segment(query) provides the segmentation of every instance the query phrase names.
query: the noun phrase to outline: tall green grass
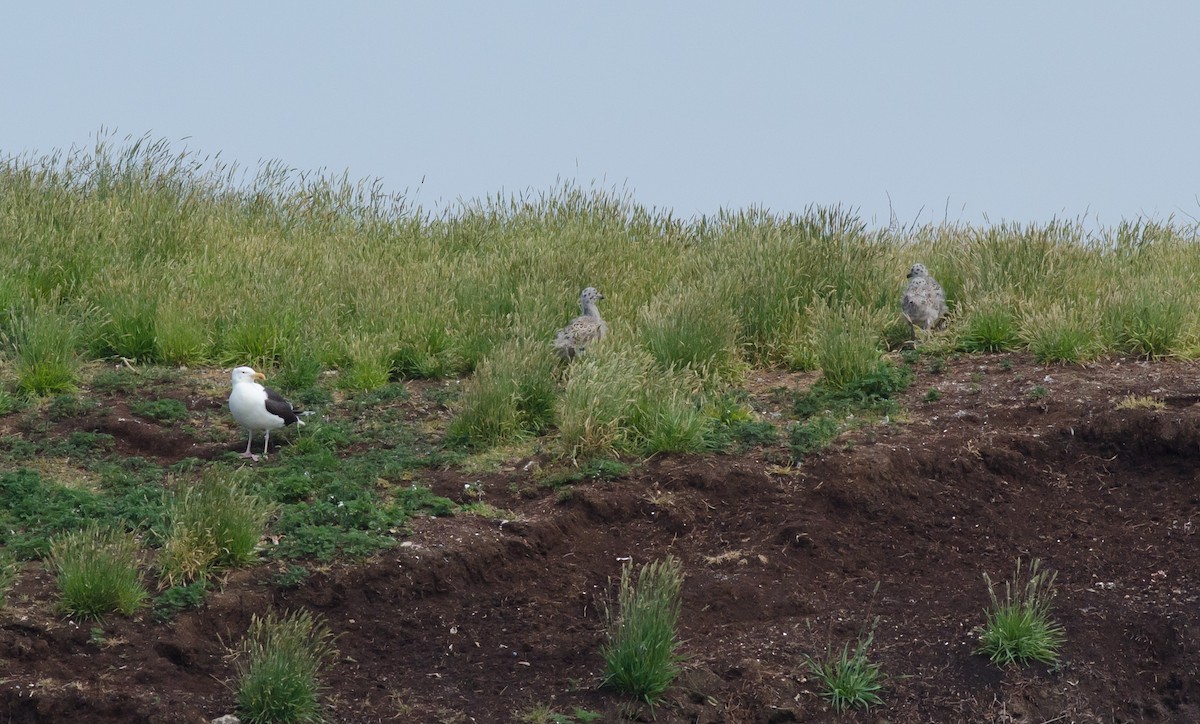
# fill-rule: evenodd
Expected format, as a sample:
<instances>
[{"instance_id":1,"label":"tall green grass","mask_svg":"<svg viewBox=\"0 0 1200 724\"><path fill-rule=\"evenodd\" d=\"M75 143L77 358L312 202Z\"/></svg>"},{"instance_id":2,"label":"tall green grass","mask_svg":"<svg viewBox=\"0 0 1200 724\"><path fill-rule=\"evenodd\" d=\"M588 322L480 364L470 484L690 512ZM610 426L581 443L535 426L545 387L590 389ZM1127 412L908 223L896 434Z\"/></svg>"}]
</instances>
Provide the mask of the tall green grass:
<instances>
[{"instance_id":1,"label":"tall green grass","mask_svg":"<svg viewBox=\"0 0 1200 724\"><path fill-rule=\"evenodd\" d=\"M607 667L604 683L653 705L668 689L678 674L682 658L678 651L677 627L681 608L680 595L683 579L682 566L676 558L670 557L641 566L635 581L632 564L628 562L622 567L616 605L606 607L607 640L601 651Z\"/></svg>"},{"instance_id":2,"label":"tall green grass","mask_svg":"<svg viewBox=\"0 0 1200 724\"><path fill-rule=\"evenodd\" d=\"M148 596L141 583L138 565L138 544L133 535L120 530L100 527L94 524L86 528L65 534L53 542L48 561L56 576L61 595L61 608L69 614L89 618L98 618L108 613L117 612L127 615L132 614Z\"/></svg>"},{"instance_id":3,"label":"tall green grass","mask_svg":"<svg viewBox=\"0 0 1200 724\"><path fill-rule=\"evenodd\" d=\"M326 625L307 612L291 612L280 616L269 612L265 617L253 616L245 638L233 651L239 676L237 687L237 711L242 721L259 724L319 722L323 720L318 699L320 689L319 676L336 658L335 638Z\"/></svg>"},{"instance_id":4,"label":"tall green grass","mask_svg":"<svg viewBox=\"0 0 1200 724\"><path fill-rule=\"evenodd\" d=\"M1200 259L1195 226L1139 219L1092 231L1077 221L871 229L852 211L835 205L782 214L755 207L688 219L641 205L625 190L565 183L543 192L485 197L431 212L371 180L297 172L275 161L248 170L147 137L123 139L101 132L92 146L44 155L11 156L0 160L0 304L4 356L21 388L41 395L71 388L81 359L123 357L154 364L292 366L297 358L339 373L339 385L350 391L375 389L397 379L482 373L473 398L461 410L460 433L482 442L542 428L541 421L502 422L501 404L483 401L499 391L499 366L516 364L513 345L547 343L576 312L580 289L594 285L607 295L601 310L617 343L601 347L561 375L554 415L569 449L657 448L643 428L650 419L682 430L668 446L690 446L694 423L686 419L696 376L708 392L757 364L822 369L830 383L857 378L901 324L897 302L908 266L920 260L940 279L954 312L943 334L948 344L969 351L1028 350L1045 362L1074 362L1116 352L1152 357L1200 355ZM689 372L668 377L673 388L648 395L663 412L651 414L635 383L671 370Z\"/></svg>"},{"instance_id":5,"label":"tall green grass","mask_svg":"<svg viewBox=\"0 0 1200 724\"><path fill-rule=\"evenodd\" d=\"M253 560L255 550L273 508L270 504L248 490L240 478L233 474L209 474L194 486L183 488L166 507L170 528L158 558L158 566L167 585L183 584L206 578L213 570L245 564Z\"/></svg>"},{"instance_id":6,"label":"tall green grass","mask_svg":"<svg viewBox=\"0 0 1200 724\"><path fill-rule=\"evenodd\" d=\"M447 431L450 439L478 445L496 444L543 432L553 423L556 394L554 372L556 360L547 341L540 339L522 339L505 342L482 362L464 391L457 414Z\"/></svg>"}]
</instances>

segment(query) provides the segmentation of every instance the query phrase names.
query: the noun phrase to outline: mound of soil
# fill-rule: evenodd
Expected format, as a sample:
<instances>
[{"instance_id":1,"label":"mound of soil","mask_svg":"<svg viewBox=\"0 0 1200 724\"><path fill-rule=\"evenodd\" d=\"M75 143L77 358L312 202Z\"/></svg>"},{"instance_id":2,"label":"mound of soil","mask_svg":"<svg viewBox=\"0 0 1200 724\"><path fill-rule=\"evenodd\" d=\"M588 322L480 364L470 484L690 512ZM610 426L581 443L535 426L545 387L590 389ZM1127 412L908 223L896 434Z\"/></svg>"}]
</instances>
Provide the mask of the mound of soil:
<instances>
[{"instance_id":1,"label":"mound of soil","mask_svg":"<svg viewBox=\"0 0 1200 724\"><path fill-rule=\"evenodd\" d=\"M905 400L905 420L861 428L797 467L777 466L774 452L650 459L617 480L576 483L568 495L545 491L528 498L526 465L483 476L438 470L425 480L439 494L459 500L467 483L480 483L487 502L512 513L506 520L469 516L418 520L404 544L364 563L327 566L292 589L271 583L279 569L267 565L235 572L203 607L160 625L145 616L105 621L101 638L89 626L54 615L52 581L39 566L29 566L0 616L0 721L203 722L233 711L232 668L224 646L241 638L253 613L303 607L321 614L338 636L339 661L325 675L327 714L335 722L517 722L539 705L565 715L580 708L601 714L601 721L728 722L888 721L893 722L1200 722L1200 394L1197 366L1188 363L1117 360L1080 367L1041 367L1022 357L970 357L919 375ZM646 562L671 554L683 561L683 675L653 712L601 687L604 609L624 560ZM1054 614L1068 633L1059 665L999 669L974 652L987 601L982 573L1006 580L1019 559L1039 558L1058 575ZM877 616L872 656L887 676L881 708L836 717L802 661L853 640ZM157 439L157 455L196 455L190 440ZM765 410L770 386L798 384L795 378L773 374L754 398ZM124 445L137 446L141 424L109 430ZM1118 406L1130 394L1163 401L1162 409Z\"/></svg>"}]
</instances>

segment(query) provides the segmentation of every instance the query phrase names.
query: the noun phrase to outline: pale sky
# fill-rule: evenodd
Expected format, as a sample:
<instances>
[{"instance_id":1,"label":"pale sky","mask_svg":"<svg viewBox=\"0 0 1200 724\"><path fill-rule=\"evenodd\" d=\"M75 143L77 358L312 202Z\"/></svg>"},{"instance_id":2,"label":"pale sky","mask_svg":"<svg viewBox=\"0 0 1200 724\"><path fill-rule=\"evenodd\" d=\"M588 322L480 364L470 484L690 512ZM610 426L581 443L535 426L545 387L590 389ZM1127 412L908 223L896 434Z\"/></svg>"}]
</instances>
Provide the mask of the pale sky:
<instances>
[{"instance_id":1,"label":"pale sky","mask_svg":"<svg viewBox=\"0 0 1200 724\"><path fill-rule=\"evenodd\" d=\"M1108 225L1136 217L1200 219L1200 3L1177 1L837 2L452 2L9 2L1 11L0 156L90 146L101 128L158 139L251 168L274 158L297 170L374 178L430 209L491 195L552 190L559 178L627 190L644 205L670 209L682 217L756 205L781 213L840 202L877 226L887 226L891 208L900 222L1075 219Z\"/></svg>"}]
</instances>

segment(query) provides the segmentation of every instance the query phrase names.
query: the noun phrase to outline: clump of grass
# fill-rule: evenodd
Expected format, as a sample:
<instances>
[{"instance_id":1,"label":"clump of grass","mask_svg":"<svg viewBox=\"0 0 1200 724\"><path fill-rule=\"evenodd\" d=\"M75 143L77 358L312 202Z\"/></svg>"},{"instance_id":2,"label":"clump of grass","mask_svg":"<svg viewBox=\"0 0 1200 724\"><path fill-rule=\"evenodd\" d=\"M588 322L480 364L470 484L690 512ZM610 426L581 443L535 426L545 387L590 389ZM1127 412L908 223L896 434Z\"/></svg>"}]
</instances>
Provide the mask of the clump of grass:
<instances>
[{"instance_id":1,"label":"clump of grass","mask_svg":"<svg viewBox=\"0 0 1200 724\"><path fill-rule=\"evenodd\" d=\"M661 294L639 312L639 334L644 346L662 369L687 368L721 379L727 379L735 375L741 366L739 347L740 327L736 316L715 288L701 286Z\"/></svg>"},{"instance_id":2,"label":"clump of grass","mask_svg":"<svg viewBox=\"0 0 1200 724\"><path fill-rule=\"evenodd\" d=\"M646 354L618 348L606 339L591 348L588 355L569 365L567 380L556 409L560 443L570 458L605 456L628 447L629 437L628 421L638 400L651 363Z\"/></svg>"},{"instance_id":3,"label":"clump of grass","mask_svg":"<svg viewBox=\"0 0 1200 724\"><path fill-rule=\"evenodd\" d=\"M1001 352L1015 349L1020 343L1020 324L1015 305L1009 296L1002 295L989 295L970 307L962 316L957 348L966 352Z\"/></svg>"},{"instance_id":4,"label":"clump of grass","mask_svg":"<svg viewBox=\"0 0 1200 724\"><path fill-rule=\"evenodd\" d=\"M389 383L394 365L386 344L387 340L381 335L353 335L346 343L350 359L349 367L338 379L338 385L348 390L367 391L383 387Z\"/></svg>"},{"instance_id":5,"label":"clump of grass","mask_svg":"<svg viewBox=\"0 0 1200 724\"><path fill-rule=\"evenodd\" d=\"M1022 576L1022 564L1019 558L1011 581L1005 581L1003 598L998 596L994 585L987 573L983 574L987 587L990 604L977 653L987 655L992 662L1002 667L1011 663L1023 664L1031 660L1049 663L1057 662L1060 647L1065 639L1065 629L1049 617L1055 594L1054 585L1057 573L1042 570L1038 558L1032 562L1025 577Z\"/></svg>"},{"instance_id":6,"label":"clump of grass","mask_svg":"<svg viewBox=\"0 0 1200 724\"><path fill-rule=\"evenodd\" d=\"M880 339L885 322L881 313L856 304L832 305L822 297L807 308L810 325L810 342L822 372L822 382L831 389L840 390L846 389L869 375L878 368L881 360Z\"/></svg>"},{"instance_id":7,"label":"clump of grass","mask_svg":"<svg viewBox=\"0 0 1200 724\"><path fill-rule=\"evenodd\" d=\"M555 362L550 346L543 340L523 339L505 342L480 364L464 391L457 414L446 433L449 440L480 446L500 444L543 432L553 423L556 398L554 374Z\"/></svg>"},{"instance_id":8,"label":"clump of grass","mask_svg":"<svg viewBox=\"0 0 1200 724\"><path fill-rule=\"evenodd\" d=\"M312 356L307 354L296 354L284 358L283 362L272 377L271 383L283 392L292 393L303 391L315 386L319 380L323 371L320 362Z\"/></svg>"},{"instance_id":9,"label":"clump of grass","mask_svg":"<svg viewBox=\"0 0 1200 724\"><path fill-rule=\"evenodd\" d=\"M107 613L118 612L127 615L132 614L148 595L141 583L138 567L138 544L133 535L122 531L93 524L84 529L68 533L52 541L48 563L56 573L61 596L61 608L69 614L89 618L99 618Z\"/></svg>"},{"instance_id":10,"label":"clump of grass","mask_svg":"<svg viewBox=\"0 0 1200 724\"><path fill-rule=\"evenodd\" d=\"M682 658L678 652L677 625L680 612L680 593L683 580L682 567L678 560L671 556L642 566L634 583L632 561L622 566L616 606L606 605L607 640L601 652L606 664L605 684L625 692L652 705L664 694L677 676Z\"/></svg>"},{"instance_id":11,"label":"clump of grass","mask_svg":"<svg viewBox=\"0 0 1200 724\"><path fill-rule=\"evenodd\" d=\"M1134 409L1157 410L1163 410L1166 406L1162 400L1149 396L1141 396L1130 394L1117 402L1116 409L1121 409L1130 410Z\"/></svg>"},{"instance_id":12,"label":"clump of grass","mask_svg":"<svg viewBox=\"0 0 1200 724\"><path fill-rule=\"evenodd\" d=\"M869 630L859 635L852 653L848 642L836 655L829 647L821 661L805 655L805 663L824 688L821 695L829 700L835 711L840 713L852 708L868 708L882 703L879 693L882 688L880 666L869 661L867 653L873 641L874 631L878 621L876 617Z\"/></svg>"},{"instance_id":13,"label":"clump of grass","mask_svg":"<svg viewBox=\"0 0 1200 724\"><path fill-rule=\"evenodd\" d=\"M1021 326L1021 336L1040 363L1062 362L1071 363L1083 362L1093 358L1103 349L1099 331L1098 321L1090 311L1077 304L1058 302L1026 314Z\"/></svg>"},{"instance_id":14,"label":"clump of grass","mask_svg":"<svg viewBox=\"0 0 1200 724\"><path fill-rule=\"evenodd\" d=\"M81 362L78 355L78 349L85 335L85 321L91 314L86 310L82 312L65 308L62 304L45 300L26 303L24 310L10 309L3 340L7 353L13 361L19 387L26 392L39 395L73 391L78 381Z\"/></svg>"},{"instance_id":15,"label":"clump of grass","mask_svg":"<svg viewBox=\"0 0 1200 724\"><path fill-rule=\"evenodd\" d=\"M922 397L922 400L927 403L931 403L939 401L942 398L943 394L940 390L935 387L930 387Z\"/></svg>"},{"instance_id":16,"label":"clump of grass","mask_svg":"<svg viewBox=\"0 0 1200 724\"><path fill-rule=\"evenodd\" d=\"M1174 352L1183 335L1186 307L1168 292L1153 288L1141 288L1109 309L1110 323L1117 348L1152 359L1164 357Z\"/></svg>"},{"instance_id":17,"label":"clump of grass","mask_svg":"<svg viewBox=\"0 0 1200 724\"><path fill-rule=\"evenodd\" d=\"M248 490L238 477L212 474L206 477L198 484L177 494L168 507L169 531L158 559L159 569L164 580L170 585L204 579L213 569L241 565L254 560L254 552L273 506Z\"/></svg>"},{"instance_id":18,"label":"clump of grass","mask_svg":"<svg viewBox=\"0 0 1200 724\"><path fill-rule=\"evenodd\" d=\"M286 613L281 616L269 612L265 617L253 616L246 636L233 652L238 675L237 694L237 712L242 721L252 724L273 724L277 722L321 722L322 718L318 698L320 691L318 676L335 658L334 636L325 624L316 620L308 611Z\"/></svg>"},{"instance_id":19,"label":"clump of grass","mask_svg":"<svg viewBox=\"0 0 1200 724\"><path fill-rule=\"evenodd\" d=\"M629 418L629 426L633 434L633 446L639 453L647 455L671 452L697 452L707 448L712 419L703 413L696 400L696 393L683 378L689 377L689 370L673 370L665 374L651 376L642 388Z\"/></svg>"},{"instance_id":20,"label":"clump of grass","mask_svg":"<svg viewBox=\"0 0 1200 724\"><path fill-rule=\"evenodd\" d=\"M841 426L837 420L827 415L818 415L801 422L793 424L789 429L788 434L789 447L793 461L799 463L808 455L826 448L838 435L841 431Z\"/></svg>"}]
</instances>

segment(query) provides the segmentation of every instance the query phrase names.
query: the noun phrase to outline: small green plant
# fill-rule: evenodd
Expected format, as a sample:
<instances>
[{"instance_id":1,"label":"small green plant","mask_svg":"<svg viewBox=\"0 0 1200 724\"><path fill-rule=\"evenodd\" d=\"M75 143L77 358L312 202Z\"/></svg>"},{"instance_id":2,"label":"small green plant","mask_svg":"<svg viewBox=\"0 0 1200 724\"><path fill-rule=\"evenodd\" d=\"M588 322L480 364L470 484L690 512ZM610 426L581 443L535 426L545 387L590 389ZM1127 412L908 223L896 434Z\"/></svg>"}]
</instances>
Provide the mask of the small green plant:
<instances>
[{"instance_id":1,"label":"small green plant","mask_svg":"<svg viewBox=\"0 0 1200 724\"><path fill-rule=\"evenodd\" d=\"M558 712L550 706L544 704L535 706L518 714L518 721L528 724L586 724L601 719L603 715L576 706L569 715Z\"/></svg>"},{"instance_id":2,"label":"small green plant","mask_svg":"<svg viewBox=\"0 0 1200 724\"><path fill-rule=\"evenodd\" d=\"M170 522L170 529L158 560L161 575L171 585L203 579L212 569L246 564L254 559L254 552L273 506L248 491L238 477L212 474L206 477L198 484L179 493L169 505L167 515Z\"/></svg>"},{"instance_id":3,"label":"small green plant","mask_svg":"<svg viewBox=\"0 0 1200 724\"><path fill-rule=\"evenodd\" d=\"M928 361L926 369L929 374L935 374L933 375L943 374L946 370L946 361L944 357L934 357Z\"/></svg>"},{"instance_id":4,"label":"small green plant","mask_svg":"<svg viewBox=\"0 0 1200 724\"><path fill-rule=\"evenodd\" d=\"M942 398L942 392L936 388L930 388L922 397L923 402L928 403L936 402Z\"/></svg>"},{"instance_id":5,"label":"small green plant","mask_svg":"<svg viewBox=\"0 0 1200 724\"><path fill-rule=\"evenodd\" d=\"M295 588L308 578L310 572L305 567L297 565L290 565L283 571L277 574L272 578L272 582L277 586L281 588Z\"/></svg>"},{"instance_id":6,"label":"small green plant","mask_svg":"<svg viewBox=\"0 0 1200 724\"><path fill-rule=\"evenodd\" d=\"M835 711L842 712L852 708L868 708L882 703L879 693L882 689L880 665L868 661L867 653L872 641L879 618L875 618L868 631L860 633L852 654L849 642L836 655L829 647L820 661L806 655L805 663L824 688L822 695L830 701Z\"/></svg>"},{"instance_id":7,"label":"small green plant","mask_svg":"<svg viewBox=\"0 0 1200 724\"><path fill-rule=\"evenodd\" d=\"M622 568L616 605L606 605L607 640L601 652L606 664L604 683L644 701L652 706L668 689L677 675L682 658L678 653L677 625L680 612L680 593L683 580L682 568L678 559L670 557L644 565L639 571L636 584L633 579L633 564L629 560Z\"/></svg>"},{"instance_id":8,"label":"small green plant","mask_svg":"<svg viewBox=\"0 0 1200 724\"><path fill-rule=\"evenodd\" d=\"M263 617L253 616L245 638L233 651L238 676L237 693L237 712L242 721L252 724L273 724L277 722L321 722L322 718L318 699L319 689L318 676L335 658L334 636L328 628L306 611L289 613L279 616L272 612Z\"/></svg>"},{"instance_id":9,"label":"small green plant","mask_svg":"<svg viewBox=\"0 0 1200 724\"><path fill-rule=\"evenodd\" d=\"M207 582L203 580L198 580L188 584L172 586L165 590L154 599L152 606L155 619L160 622L168 621L184 610L190 608L199 608L204 602L207 595Z\"/></svg>"},{"instance_id":10,"label":"small green plant","mask_svg":"<svg viewBox=\"0 0 1200 724\"><path fill-rule=\"evenodd\" d=\"M1030 401L1038 401L1043 400L1050 394L1047 388L1041 385L1038 385L1031 388L1027 394L1027 396Z\"/></svg>"},{"instance_id":11,"label":"small green plant","mask_svg":"<svg viewBox=\"0 0 1200 724\"><path fill-rule=\"evenodd\" d=\"M6 389L0 388L0 416L7 415L19 411L24 408L26 402Z\"/></svg>"},{"instance_id":12,"label":"small green plant","mask_svg":"<svg viewBox=\"0 0 1200 724\"><path fill-rule=\"evenodd\" d=\"M68 533L58 538L52 543L48 563L56 573L61 596L61 608L69 614L87 618L99 618L107 613L116 612L131 615L148 595L141 584L138 566L138 543L132 534L93 524L84 529Z\"/></svg>"},{"instance_id":13,"label":"small green plant","mask_svg":"<svg viewBox=\"0 0 1200 724\"><path fill-rule=\"evenodd\" d=\"M1012 370L1014 365L1011 358L1003 358L999 363L999 368L1003 371L1008 372Z\"/></svg>"},{"instance_id":14,"label":"small green plant","mask_svg":"<svg viewBox=\"0 0 1200 724\"><path fill-rule=\"evenodd\" d=\"M1042 570L1038 558L1030 565L1026 577L1022 577L1022 561L1018 559L1015 573L1010 581L1005 581L1003 598L999 597L988 573L984 573L990 604L977 653L986 654L993 663L1003 666L1013 663L1023 664L1031 660L1055 664L1065 637L1065 628L1049 619L1055 592L1054 587L1056 573Z\"/></svg>"},{"instance_id":15,"label":"small green plant","mask_svg":"<svg viewBox=\"0 0 1200 724\"><path fill-rule=\"evenodd\" d=\"M828 446L838 435L841 431L841 426L837 420L827 415L818 415L810 418L803 422L793 424L789 430L789 447L793 461L799 463L808 455L821 450Z\"/></svg>"},{"instance_id":16,"label":"small green plant","mask_svg":"<svg viewBox=\"0 0 1200 724\"><path fill-rule=\"evenodd\" d=\"M53 420L59 420L82 417L96 411L99 407L99 403L94 400L79 397L73 394L59 394L52 399L46 413Z\"/></svg>"},{"instance_id":17,"label":"small green plant","mask_svg":"<svg viewBox=\"0 0 1200 724\"><path fill-rule=\"evenodd\" d=\"M153 400L136 400L130 402L130 409L134 414L166 423L180 422L187 419L189 414L185 405L180 401L168 398Z\"/></svg>"}]
</instances>

